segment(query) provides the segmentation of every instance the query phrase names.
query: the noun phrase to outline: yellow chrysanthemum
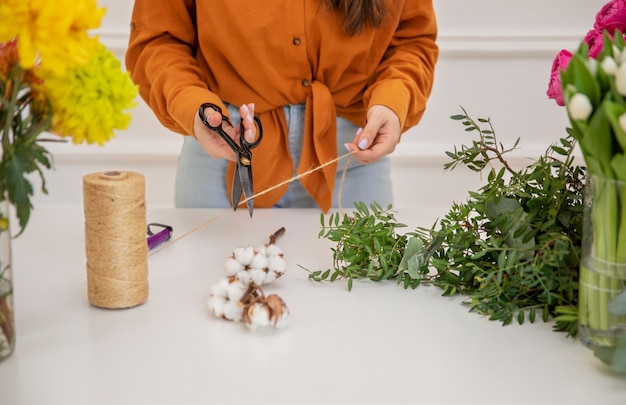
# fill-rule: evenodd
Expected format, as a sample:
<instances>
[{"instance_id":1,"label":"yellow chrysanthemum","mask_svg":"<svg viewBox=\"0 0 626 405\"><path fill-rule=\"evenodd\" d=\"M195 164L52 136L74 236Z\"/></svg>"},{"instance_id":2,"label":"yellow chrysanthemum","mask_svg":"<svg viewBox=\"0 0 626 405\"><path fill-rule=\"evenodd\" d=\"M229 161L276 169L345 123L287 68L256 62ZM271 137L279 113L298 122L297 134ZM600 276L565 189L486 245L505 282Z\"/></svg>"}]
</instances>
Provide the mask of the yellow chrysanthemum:
<instances>
[{"instance_id":1,"label":"yellow chrysanthemum","mask_svg":"<svg viewBox=\"0 0 626 405\"><path fill-rule=\"evenodd\" d=\"M40 64L41 68L60 74L67 68L85 61L96 46L98 42L97 38L89 36L89 30L98 28L105 12L105 8L99 8L96 0L0 0L0 42L5 42L17 38L20 63L24 68L31 68L36 64Z\"/></svg>"},{"instance_id":2,"label":"yellow chrysanthemum","mask_svg":"<svg viewBox=\"0 0 626 405\"><path fill-rule=\"evenodd\" d=\"M99 44L96 52L86 64L67 71L66 75L45 77L43 88L44 93L48 96L53 110L52 132L62 136L72 137L73 142L77 144L85 142L89 144L96 143L102 145L115 135L115 129L126 129L130 123L131 117L129 110L136 106L137 87L132 81L128 72L123 71L119 59L103 45Z\"/></svg>"}]
</instances>

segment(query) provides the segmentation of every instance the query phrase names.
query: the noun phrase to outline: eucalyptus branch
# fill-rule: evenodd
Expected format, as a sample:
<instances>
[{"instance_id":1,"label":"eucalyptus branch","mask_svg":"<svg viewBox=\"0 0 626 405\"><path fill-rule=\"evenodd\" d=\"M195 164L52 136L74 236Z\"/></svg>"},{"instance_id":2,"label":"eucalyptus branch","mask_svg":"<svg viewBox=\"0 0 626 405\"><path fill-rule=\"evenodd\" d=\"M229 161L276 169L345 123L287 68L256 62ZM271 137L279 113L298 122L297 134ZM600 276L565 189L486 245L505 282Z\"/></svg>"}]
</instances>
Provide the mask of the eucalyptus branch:
<instances>
[{"instance_id":1,"label":"eucalyptus branch","mask_svg":"<svg viewBox=\"0 0 626 405\"><path fill-rule=\"evenodd\" d=\"M396 228L406 225L396 223L391 210L373 204L370 211L363 203L356 203L354 216L331 214L328 221L321 215L322 229L318 235L337 243L333 250L333 269L311 272L308 278L318 281L346 278L350 290L354 279L365 278L375 281L394 279L406 288L414 288L421 284L433 285L443 290L443 295L465 294L470 309L506 325L516 319L518 323L534 322L539 310L543 320L555 319L554 331L564 331L571 335L577 334L577 319L571 308L576 308L582 225L582 206L585 169L573 165L574 139L569 136L550 146L543 155L522 170L514 171L502 156L517 147L519 139L508 149L498 142L490 119L473 120L463 109L463 114L450 117L463 123L467 131L477 131L480 137L471 144L446 154L453 160L443 167L450 169L461 163L474 171L481 171L492 160L501 161L503 169L490 171L486 184L477 191L469 191L466 203L453 203L448 213L429 229L421 227L405 234L396 234ZM481 129L478 123L489 125L488 129ZM513 174L507 181L504 176L507 172Z\"/></svg>"}]
</instances>

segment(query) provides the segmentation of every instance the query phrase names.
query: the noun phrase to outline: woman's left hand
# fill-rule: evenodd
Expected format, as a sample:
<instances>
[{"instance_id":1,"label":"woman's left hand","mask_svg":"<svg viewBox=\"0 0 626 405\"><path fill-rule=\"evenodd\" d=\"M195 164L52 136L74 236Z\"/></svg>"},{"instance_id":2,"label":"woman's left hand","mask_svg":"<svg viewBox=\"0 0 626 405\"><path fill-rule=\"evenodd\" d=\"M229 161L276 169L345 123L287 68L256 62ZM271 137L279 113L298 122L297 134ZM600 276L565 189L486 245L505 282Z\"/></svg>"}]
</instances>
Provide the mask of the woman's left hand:
<instances>
[{"instance_id":1,"label":"woman's left hand","mask_svg":"<svg viewBox=\"0 0 626 405\"><path fill-rule=\"evenodd\" d=\"M351 152L355 151L353 154L361 164L367 164L376 162L385 156L393 152L400 139L400 120L393 110L383 105L375 105L370 107L367 113L367 122L364 128L358 130L353 142L345 144L346 149Z\"/></svg>"}]
</instances>

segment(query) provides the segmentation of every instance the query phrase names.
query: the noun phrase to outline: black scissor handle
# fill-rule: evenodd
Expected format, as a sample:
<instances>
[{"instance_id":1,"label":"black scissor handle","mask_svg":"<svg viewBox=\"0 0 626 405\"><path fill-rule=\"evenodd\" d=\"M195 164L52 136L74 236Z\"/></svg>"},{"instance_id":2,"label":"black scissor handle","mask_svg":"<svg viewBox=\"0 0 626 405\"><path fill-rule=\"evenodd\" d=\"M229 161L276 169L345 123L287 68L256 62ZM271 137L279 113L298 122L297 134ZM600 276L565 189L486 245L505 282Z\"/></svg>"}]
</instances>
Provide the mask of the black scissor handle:
<instances>
[{"instance_id":1,"label":"black scissor handle","mask_svg":"<svg viewBox=\"0 0 626 405\"><path fill-rule=\"evenodd\" d=\"M215 126L211 125L205 116L204 112L206 108L210 108L214 110L222 116L222 121L226 120L228 123L228 119L223 115L222 110L219 106L211 103L204 103L199 107L198 113L203 124L209 128L215 131L221 131L222 127L221 120L219 125Z\"/></svg>"},{"instance_id":2,"label":"black scissor handle","mask_svg":"<svg viewBox=\"0 0 626 405\"><path fill-rule=\"evenodd\" d=\"M222 109L218 105L211 103L205 103L200 106L198 113L203 124L210 129L220 134L229 144L236 151L238 148L232 139L225 132L222 128L222 121L225 121L232 125L228 119L223 113ZM244 150L249 150L255 148L261 142L263 135L263 128L260 120L256 114L255 114L253 118L257 128L257 139L253 142L249 142L245 139L244 134L245 130L243 124L240 124L240 142ZM214 110L222 116L222 120L219 125L215 126L211 125L205 116L204 112L208 107Z\"/></svg>"},{"instance_id":3,"label":"black scissor handle","mask_svg":"<svg viewBox=\"0 0 626 405\"><path fill-rule=\"evenodd\" d=\"M262 139L263 135L263 128L260 120L256 114L253 117L255 123L257 127L257 139L253 142L249 142L245 139L244 134L245 130L243 126L244 125L240 125L240 141L243 147L249 150L254 148L258 146L258 145Z\"/></svg>"}]
</instances>

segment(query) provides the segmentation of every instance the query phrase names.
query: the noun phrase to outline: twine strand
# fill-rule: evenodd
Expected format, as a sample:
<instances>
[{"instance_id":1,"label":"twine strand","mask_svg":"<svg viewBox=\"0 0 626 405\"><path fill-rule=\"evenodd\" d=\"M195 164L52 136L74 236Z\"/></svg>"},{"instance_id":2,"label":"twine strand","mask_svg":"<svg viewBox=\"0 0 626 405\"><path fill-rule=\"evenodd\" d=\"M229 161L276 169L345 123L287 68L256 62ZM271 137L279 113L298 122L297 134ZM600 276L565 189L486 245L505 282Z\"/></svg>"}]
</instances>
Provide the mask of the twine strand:
<instances>
[{"instance_id":1,"label":"twine strand","mask_svg":"<svg viewBox=\"0 0 626 405\"><path fill-rule=\"evenodd\" d=\"M270 187L242 200L238 205L238 207L257 197L264 195L287 184L289 184L325 167L335 163L346 157L351 156L344 167L338 193L338 202L340 211L343 212L341 205L341 201L343 185L348 167L353 157L353 151L352 151L312 168L304 172ZM232 209L226 209L226 210L200 224L186 232L180 236L171 240L169 243L165 244L149 253L149 256L153 256L172 245L178 241L183 239L194 233L225 215L232 212Z\"/></svg>"}]
</instances>

